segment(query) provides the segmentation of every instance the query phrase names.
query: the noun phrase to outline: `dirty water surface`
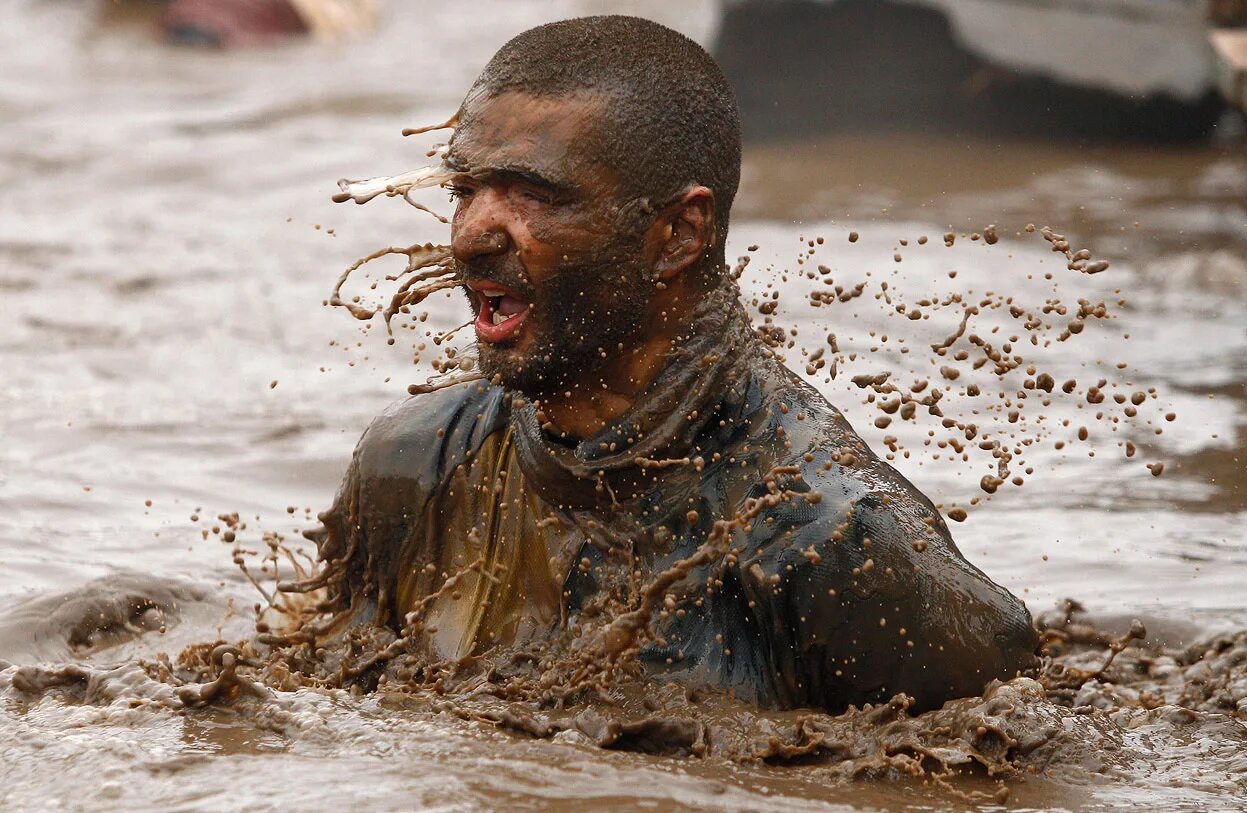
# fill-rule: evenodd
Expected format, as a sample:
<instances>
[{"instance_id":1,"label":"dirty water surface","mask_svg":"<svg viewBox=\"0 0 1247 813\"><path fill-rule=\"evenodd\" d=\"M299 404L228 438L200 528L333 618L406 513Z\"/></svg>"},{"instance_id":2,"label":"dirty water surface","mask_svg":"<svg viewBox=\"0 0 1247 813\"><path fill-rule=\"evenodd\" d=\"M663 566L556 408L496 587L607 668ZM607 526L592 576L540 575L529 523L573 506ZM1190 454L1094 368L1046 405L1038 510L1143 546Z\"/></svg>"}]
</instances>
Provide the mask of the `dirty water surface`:
<instances>
[{"instance_id":1,"label":"dirty water surface","mask_svg":"<svg viewBox=\"0 0 1247 813\"><path fill-rule=\"evenodd\" d=\"M393 11L386 27L368 42L228 54L177 52L153 42L139 21L100 17L86 4L25 3L3 38L0 60L26 78L0 89L0 174L11 192L0 200L0 402L0 808L64 810L473 809L988 810L1239 809L1247 800L1247 488L1247 163L1240 143L1174 150L867 136L748 148L729 248L755 325L769 325L774 350L840 407L864 438L943 508L965 556L1028 603L1052 654L1043 672L915 716L900 701L838 715L757 710L723 697L631 682L600 699L559 708L501 690L526 678L515 665L407 672L375 692L333 678L331 653L313 658L256 641L255 608L275 582L311 568L302 534L331 499L356 439L372 417L435 372L436 338L469 316L461 295L439 291L420 305L428 314L395 345L325 303L340 271L378 246L445 241L445 226L395 200L335 206L336 178L381 175L421 165L436 137L402 139L400 129L443 119L491 52L512 33L546 19L502 5L465 31L457 14L439 7ZM1009 307L1040 309L1058 285L1065 305L1107 303L1066 339L1071 312L1018 353L1027 363L1000 373L930 351L956 329L965 303L983 303L970 329L998 348L1017 321ZM950 441L945 425L905 414L905 400L935 385L947 387L944 415L1006 442L995 448ZM1109 267L1081 274L1041 227L1101 259ZM544 10L551 18L598 11L587 1ZM439 189L418 200L448 215Z\"/></svg>"}]
</instances>

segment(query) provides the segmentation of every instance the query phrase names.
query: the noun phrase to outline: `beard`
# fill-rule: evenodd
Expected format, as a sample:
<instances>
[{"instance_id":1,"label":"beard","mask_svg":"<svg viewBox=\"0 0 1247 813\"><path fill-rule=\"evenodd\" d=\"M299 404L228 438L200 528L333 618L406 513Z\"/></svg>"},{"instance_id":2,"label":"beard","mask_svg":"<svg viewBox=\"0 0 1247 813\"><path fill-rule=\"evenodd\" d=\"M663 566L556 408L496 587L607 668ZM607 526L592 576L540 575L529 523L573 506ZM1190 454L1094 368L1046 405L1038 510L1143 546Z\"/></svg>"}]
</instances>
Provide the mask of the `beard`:
<instances>
[{"instance_id":1,"label":"beard","mask_svg":"<svg viewBox=\"0 0 1247 813\"><path fill-rule=\"evenodd\" d=\"M478 343L480 369L487 377L496 378L505 387L533 398L583 386L597 389L596 375L612 360L635 346L645 325L647 308L655 290L637 246L628 251L623 247L596 251L592 256L561 265L548 280L534 285L513 255L455 264L462 281L487 280L504 285L530 303L524 329L531 337L522 351L512 344ZM481 307L471 292L467 292L475 315Z\"/></svg>"}]
</instances>

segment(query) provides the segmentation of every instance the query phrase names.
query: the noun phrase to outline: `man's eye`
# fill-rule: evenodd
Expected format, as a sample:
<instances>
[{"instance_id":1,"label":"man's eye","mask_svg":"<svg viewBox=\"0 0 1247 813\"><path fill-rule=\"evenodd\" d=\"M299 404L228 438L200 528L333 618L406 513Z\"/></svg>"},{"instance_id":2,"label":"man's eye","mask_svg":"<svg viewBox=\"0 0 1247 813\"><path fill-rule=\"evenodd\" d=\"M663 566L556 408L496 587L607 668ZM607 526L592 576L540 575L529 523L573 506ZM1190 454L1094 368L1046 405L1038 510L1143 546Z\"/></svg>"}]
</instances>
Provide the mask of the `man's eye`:
<instances>
[{"instance_id":1,"label":"man's eye","mask_svg":"<svg viewBox=\"0 0 1247 813\"><path fill-rule=\"evenodd\" d=\"M454 201L471 197L475 190L474 188L461 185L451 185L447 187L450 199Z\"/></svg>"},{"instance_id":2,"label":"man's eye","mask_svg":"<svg viewBox=\"0 0 1247 813\"><path fill-rule=\"evenodd\" d=\"M522 193L524 198L530 200L544 204L549 205L553 202L552 196L534 191L529 190Z\"/></svg>"}]
</instances>

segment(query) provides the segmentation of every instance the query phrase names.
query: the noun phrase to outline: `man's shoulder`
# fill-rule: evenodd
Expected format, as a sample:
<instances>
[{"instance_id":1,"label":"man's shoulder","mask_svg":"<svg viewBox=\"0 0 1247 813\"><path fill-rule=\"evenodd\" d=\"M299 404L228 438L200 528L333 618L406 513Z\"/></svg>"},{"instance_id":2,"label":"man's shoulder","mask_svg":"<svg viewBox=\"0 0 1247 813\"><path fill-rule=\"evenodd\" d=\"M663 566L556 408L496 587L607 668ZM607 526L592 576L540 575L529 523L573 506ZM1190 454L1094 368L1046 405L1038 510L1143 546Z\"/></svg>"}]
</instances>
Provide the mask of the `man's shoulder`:
<instances>
[{"instance_id":1,"label":"man's shoulder","mask_svg":"<svg viewBox=\"0 0 1247 813\"><path fill-rule=\"evenodd\" d=\"M443 461L461 458L478 448L488 436L504 425L509 413L504 389L483 382L469 382L431 392L415 394L393 404L375 418L360 440L356 450L356 464L364 474L376 476L415 474L414 470L440 469Z\"/></svg>"},{"instance_id":2,"label":"man's shoulder","mask_svg":"<svg viewBox=\"0 0 1247 813\"><path fill-rule=\"evenodd\" d=\"M923 552L961 558L942 516L930 500L889 463L879 458L827 397L787 370L788 375L771 392L772 422L782 430L784 452L776 462L786 474L781 485L802 498L783 502L766 512L774 538L768 545L806 550L810 544L833 543L839 554L854 559L924 560Z\"/></svg>"},{"instance_id":3,"label":"man's shoulder","mask_svg":"<svg viewBox=\"0 0 1247 813\"><path fill-rule=\"evenodd\" d=\"M932 501L891 465L874 454L843 417L821 394L801 381L781 393L787 400L787 413L781 411L788 443L787 470L793 472L783 484L793 495L775 506L753 527L755 545L794 585L817 586L810 595L842 590L895 602L904 596L933 606L944 600L973 604L987 612L1020 641L1029 641L1029 616L1021 603L964 558L954 542L944 519Z\"/></svg>"},{"instance_id":4,"label":"man's shoulder","mask_svg":"<svg viewBox=\"0 0 1247 813\"><path fill-rule=\"evenodd\" d=\"M790 497L765 512L776 531L783 530L790 545L803 550L813 543L831 543L841 552L868 555L911 558L929 547L960 558L943 518L930 500L893 467L874 456L867 447L845 443L828 447L814 447L790 459L783 469L793 473L778 479L778 484Z\"/></svg>"},{"instance_id":5,"label":"man's shoulder","mask_svg":"<svg viewBox=\"0 0 1247 813\"><path fill-rule=\"evenodd\" d=\"M806 486L836 504L842 502L853 504L862 499L905 508L924 517L936 512L927 498L890 464L879 458L841 412L822 393L787 370L789 378L774 393L776 422L782 426L787 451L785 464L799 469Z\"/></svg>"}]
</instances>

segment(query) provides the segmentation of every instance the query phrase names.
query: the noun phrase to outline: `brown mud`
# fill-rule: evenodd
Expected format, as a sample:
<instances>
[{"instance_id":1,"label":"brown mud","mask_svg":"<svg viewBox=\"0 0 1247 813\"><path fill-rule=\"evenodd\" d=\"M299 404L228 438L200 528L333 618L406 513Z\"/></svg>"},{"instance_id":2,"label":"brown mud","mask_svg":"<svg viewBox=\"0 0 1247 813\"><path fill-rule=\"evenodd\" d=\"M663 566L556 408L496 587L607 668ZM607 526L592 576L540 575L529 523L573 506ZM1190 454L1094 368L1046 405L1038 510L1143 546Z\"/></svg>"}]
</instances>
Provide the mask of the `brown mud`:
<instances>
[{"instance_id":1,"label":"brown mud","mask_svg":"<svg viewBox=\"0 0 1247 813\"><path fill-rule=\"evenodd\" d=\"M867 780L925 785L946 802L1004 803L1017 788L1035 780L1134 785L1172 769L1170 763L1198 759L1199 790L1222 799L1247 798L1247 633L1213 636L1182 647L1151 638L1137 620L1120 636L1089 621L1075 601L1039 618L1048 654L1039 676L989 685L981 697L950 701L940 709L913 716L906 697L833 716L808 710L776 712L741 704L726 696L648 681L635 674L572 702L533 692L550 686L534 669L534 652L495 652L454 663L391 662L370 693L334 688L358 675L346 663L393 642L383 637L354 636L340 647L270 647L256 642L204 644L188 648L175 660L164 657L109 667L76 664L10 667L0 672L0 695L20 714L55 702L119 711L197 715L208 706L232 727L253 726L298 741L311 692L338 705L358 703L371 693L383 708L414 717L458 718L471 727L493 727L521 736L561 743L722 764L772 766L827 787Z\"/></svg>"},{"instance_id":2,"label":"brown mud","mask_svg":"<svg viewBox=\"0 0 1247 813\"><path fill-rule=\"evenodd\" d=\"M0 657L17 662L35 662L89 656L93 653L113 648L151 632L163 634L183 622L187 614L201 616L199 621L213 619L215 612L202 613L202 608L208 597L208 588L190 581L154 577L148 574L122 571L82 585L71 594L35 598L9 607L0 621Z\"/></svg>"}]
</instances>

